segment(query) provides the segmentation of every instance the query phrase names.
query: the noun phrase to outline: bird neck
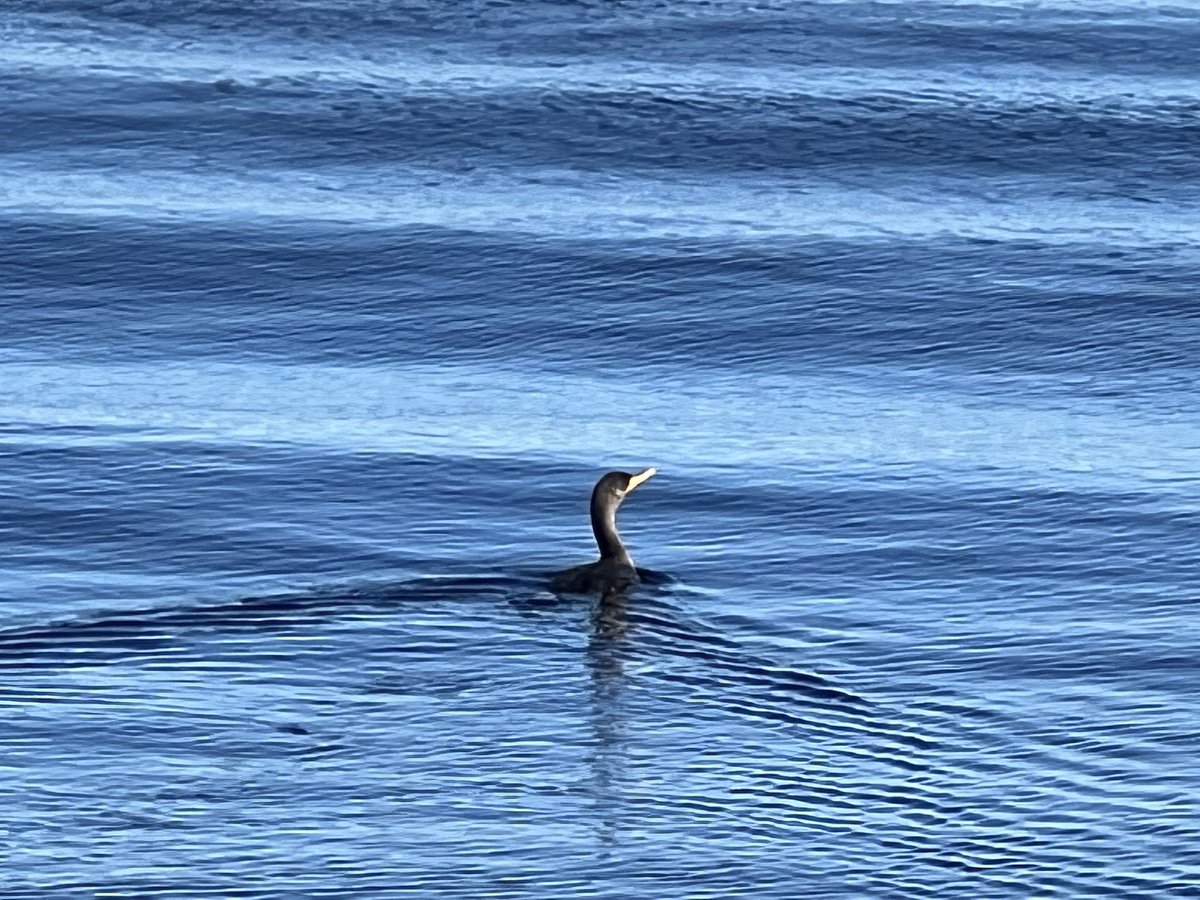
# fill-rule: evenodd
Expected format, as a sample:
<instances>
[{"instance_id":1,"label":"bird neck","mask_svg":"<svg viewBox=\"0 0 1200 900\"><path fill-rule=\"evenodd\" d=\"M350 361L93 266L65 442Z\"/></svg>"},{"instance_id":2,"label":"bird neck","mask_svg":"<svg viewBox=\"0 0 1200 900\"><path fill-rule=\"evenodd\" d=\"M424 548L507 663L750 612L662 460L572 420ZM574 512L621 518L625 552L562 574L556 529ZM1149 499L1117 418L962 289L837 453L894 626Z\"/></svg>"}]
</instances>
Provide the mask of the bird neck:
<instances>
[{"instance_id":1,"label":"bird neck","mask_svg":"<svg viewBox=\"0 0 1200 900\"><path fill-rule=\"evenodd\" d=\"M602 495L597 492L593 494L591 505L591 521L601 560L613 560L632 566L632 560L618 533L615 520L618 503L612 501L611 497Z\"/></svg>"}]
</instances>

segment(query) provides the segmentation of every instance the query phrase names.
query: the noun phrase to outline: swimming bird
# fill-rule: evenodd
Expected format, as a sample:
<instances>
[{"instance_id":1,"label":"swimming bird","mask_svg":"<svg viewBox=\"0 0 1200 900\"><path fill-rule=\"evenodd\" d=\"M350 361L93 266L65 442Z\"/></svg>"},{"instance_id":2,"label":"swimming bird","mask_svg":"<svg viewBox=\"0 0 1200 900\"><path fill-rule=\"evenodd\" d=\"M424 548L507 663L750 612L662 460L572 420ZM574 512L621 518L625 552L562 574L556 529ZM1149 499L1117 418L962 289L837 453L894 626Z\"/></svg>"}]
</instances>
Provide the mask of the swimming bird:
<instances>
[{"instance_id":1,"label":"swimming bird","mask_svg":"<svg viewBox=\"0 0 1200 900\"><path fill-rule=\"evenodd\" d=\"M596 562L568 569L555 575L551 581L551 589L560 593L607 594L619 592L640 581L636 567L616 528L616 511L628 494L657 473L653 466L635 474L617 471L606 473L596 484L591 495L590 510L591 523L601 558Z\"/></svg>"}]
</instances>

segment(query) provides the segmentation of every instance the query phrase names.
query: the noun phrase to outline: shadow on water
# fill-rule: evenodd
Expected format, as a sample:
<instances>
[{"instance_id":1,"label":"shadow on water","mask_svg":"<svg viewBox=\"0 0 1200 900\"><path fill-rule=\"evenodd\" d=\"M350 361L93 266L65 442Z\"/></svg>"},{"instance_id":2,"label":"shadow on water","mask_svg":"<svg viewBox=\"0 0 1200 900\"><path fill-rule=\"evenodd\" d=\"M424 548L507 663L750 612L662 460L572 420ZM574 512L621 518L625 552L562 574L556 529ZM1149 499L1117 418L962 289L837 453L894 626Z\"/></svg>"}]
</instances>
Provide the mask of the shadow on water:
<instances>
[{"instance_id":1,"label":"shadow on water","mask_svg":"<svg viewBox=\"0 0 1200 900\"><path fill-rule=\"evenodd\" d=\"M0 668L71 667L113 663L169 646L192 630L277 632L353 614L379 614L399 604L510 599L521 583L510 576L482 576L418 578L400 584L341 587L247 597L225 602L174 607L109 611L87 617L0 632Z\"/></svg>"},{"instance_id":2,"label":"shadow on water","mask_svg":"<svg viewBox=\"0 0 1200 900\"><path fill-rule=\"evenodd\" d=\"M495 602L531 618L579 608L580 599L555 596L545 590L540 577L527 573L498 571L479 575L418 577L398 584L367 584L254 596L210 604L109 611L85 617L0 631L0 669L35 665L71 667L114 662L166 646L192 629L273 632L345 616L384 613L398 605ZM611 592L593 606L593 640L614 642L633 636L641 653L660 653L691 660L753 688L799 691L813 700L863 706L868 702L820 676L747 655L739 641L716 632L689 614L681 604L687 589L666 573L639 570L644 582L630 594Z\"/></svg>"},{"instance_id":3,"label":"shadow on water","mask_svg":"<svg viewBox=\"0 0 1200 900\"><path fill-rule=\"evenodd\" d=\"M501 571L466 575L415 578L392 584L368 584L249 597L208 604L113 611L66 621L0 631L0 668L10 680L0 700L58 704L79 695L45 690L37 676L88 667L151 665L155 659L208 668L228 646L245 645L269 634L301 637L329 624L386 631L385 644L367 645L354 633L350 664L319 642L286 642L284 652L330 653L330 666L358 665L368 653L372 686L396 678L400 686L354 687L355 703L389 693L404 694L406 703L431 703L464 713L480 700L463 687L478 688L480 667L497 671L487 653L513 651L523 662L483 689L502 693L505 707L538 709L546 679L536 653L559 650L568 684L573 670L582 676L577 697L554 690L552 701L578 713L585 733L583 794L589 810L587 825L601 858L617 860L649 803L669 802L644 795L645 754L659 752L663 724L694 741L696 752L714 752L707 742L714 729L763 746L782 746L798 766L819 748L834 746L845 756L904 778L927 768L929 743L913 735L902 712L876 705L828 679L754 652L741 639L706 623L699 594L678 581L647 582L630 591L590 600L555 598L535 572ZM326 736L322 717L272 723L277 732L309 741L297 754L308 761L363 753L355 741ZM474 620L465 632L453 626L448 641L429 643L429 631L391 631L389 618L423 620L434 605L446 605L433 627ZM805 774L771 775L807 797L813 790ZM278 656L243 657L241 662L277 664ZM832 805L856 802L834 787ZM315 658L295 656L289 664L310 667ZM520 637L535 632L543 639L531 645ZM532 683L523 678L526 664L537 672ZM24 674L32 676L28 688L14 683ZM275 682L286 696L293 692L286 683ZM296 691L313 691L298 680Z\"/></svg>"},{"instance_id":4,"label":"shadow on water","mask_svg":"<svg viewBox=\"0 0 1200 900\"><path fill-rule=\"evenodd\" d=\"M190 649L198 636L227 632L280 633L346 617L384 618L394 610L444 603L491 604L530 619L579 613L581 598L559 598L545 590L542 577L526 572L501 571L463 576L421 577L394 584L372 584L255 596L209 604L111 611L76 619L0 631L0 671L53 670L129 663ZM687 609L688 589L665 574L646 571L643 583L629 594L611 593L593 602L587 660L594 690L597 752L608 757L621 740L620 696L627 661L634 658L671 692L707 695L729 712L777 724L810 727L814 719L872 718L878 712L867 700L825 678L752 654L735 637L721 634ZM611 781L613 765L599 760L597 779Z\"/></svg>"}]
</instances>

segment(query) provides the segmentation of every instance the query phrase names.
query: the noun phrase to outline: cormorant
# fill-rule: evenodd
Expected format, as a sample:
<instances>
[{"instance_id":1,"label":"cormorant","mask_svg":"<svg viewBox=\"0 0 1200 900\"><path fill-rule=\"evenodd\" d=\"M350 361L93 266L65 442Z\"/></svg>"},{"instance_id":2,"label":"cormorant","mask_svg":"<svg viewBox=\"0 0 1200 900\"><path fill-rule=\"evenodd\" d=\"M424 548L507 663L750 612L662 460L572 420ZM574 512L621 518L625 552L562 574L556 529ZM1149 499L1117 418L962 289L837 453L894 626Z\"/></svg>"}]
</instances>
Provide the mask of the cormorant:
<instances>
[{"instance_id":1,"label":"cormorant","mask_svg":"<svg viewBox=\"0 0 1200 900\"><path fill-rule=\"evenodd\" d=\"M614 471L606 474L597 482L592 493L590 505L591 524L600 553L600 559L596 562L568 569L555 575L551 581L551 589L560 593L605 594L618 593L640 581L635 564L617 532L615 517L617 509L630 492L656 474L656 469L652 467L635 474Z\"/></svg>"}]
</instances>

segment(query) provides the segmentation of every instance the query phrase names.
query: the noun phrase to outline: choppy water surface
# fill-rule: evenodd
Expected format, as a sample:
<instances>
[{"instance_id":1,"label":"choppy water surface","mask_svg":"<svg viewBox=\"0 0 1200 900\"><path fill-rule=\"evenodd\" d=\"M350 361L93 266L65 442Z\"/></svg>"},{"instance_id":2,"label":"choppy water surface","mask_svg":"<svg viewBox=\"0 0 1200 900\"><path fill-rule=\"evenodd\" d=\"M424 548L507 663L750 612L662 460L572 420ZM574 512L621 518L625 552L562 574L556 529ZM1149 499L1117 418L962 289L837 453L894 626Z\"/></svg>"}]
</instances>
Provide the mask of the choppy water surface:
<instances>
[{"instance_id":1,"label":"choppy water surface","mask_svg":"<svg viewBox=\"0 0 1200 900\"><path fill-rule=\"evenodd\" d=\"M1197 625L1200 307L1199 9L1184 3L557 3L109 2L23 0L0 10L0 188L5 236L0 258L0 893L5 897L1200 897ZM607 468L660 468L622 510L622 531L657 582L603 604L548 594L545 573L589 559L586 494Z\"/></svg>"}]
</instances>

